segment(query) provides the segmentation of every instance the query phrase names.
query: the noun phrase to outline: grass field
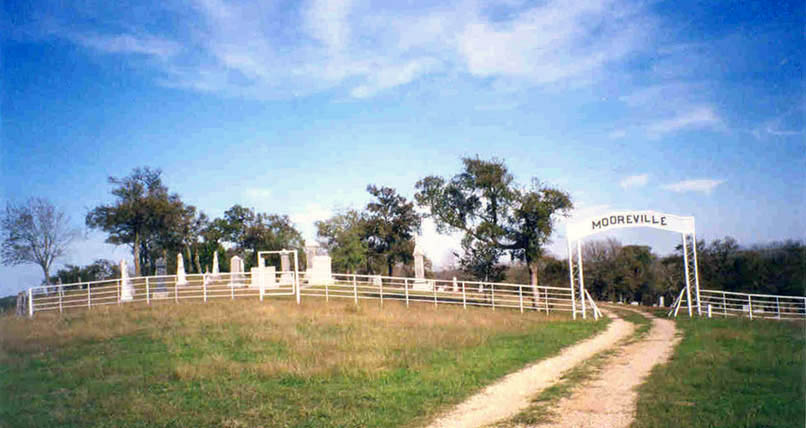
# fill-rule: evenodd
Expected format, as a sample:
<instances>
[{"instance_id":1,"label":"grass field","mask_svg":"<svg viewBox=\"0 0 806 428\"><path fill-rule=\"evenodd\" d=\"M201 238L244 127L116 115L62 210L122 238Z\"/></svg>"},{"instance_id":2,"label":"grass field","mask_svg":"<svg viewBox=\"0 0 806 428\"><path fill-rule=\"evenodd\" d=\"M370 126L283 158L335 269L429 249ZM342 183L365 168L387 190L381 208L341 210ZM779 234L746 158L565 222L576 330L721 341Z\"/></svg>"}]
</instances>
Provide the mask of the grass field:
<instances>
[{"instance_id":1,"label":"grass field","mask_svg":"<svg viewBox=\"0 0 806 428\"><path fill-rule=\"evenodd\" d=\"M505 374L603 329L607 322L578 322L534 313L521 314L516 311L413 305L409 308L388 301L382 310L375 304L309 301L300 306L282 299L263 302L237 301L155 306L107 307L67 315L39 314L32 321L5 315L0 320L0 426L300 426L401 426L417 424Z\"/></svg>"},{"instance_id":2,"label":"grass field","mask_svg":"<svg viewBox=\"0 0 806 428\"><path fill-rule=\"evenodd\" d=\"M682 317L677 320L677 327L685 334L669 364L655 369L640 391L635 428L682 426L686 427L803 427L806 422L806 358L806 337L803 323L737 319L712 319L692 320Z\"/></svg>"}]
</instances>

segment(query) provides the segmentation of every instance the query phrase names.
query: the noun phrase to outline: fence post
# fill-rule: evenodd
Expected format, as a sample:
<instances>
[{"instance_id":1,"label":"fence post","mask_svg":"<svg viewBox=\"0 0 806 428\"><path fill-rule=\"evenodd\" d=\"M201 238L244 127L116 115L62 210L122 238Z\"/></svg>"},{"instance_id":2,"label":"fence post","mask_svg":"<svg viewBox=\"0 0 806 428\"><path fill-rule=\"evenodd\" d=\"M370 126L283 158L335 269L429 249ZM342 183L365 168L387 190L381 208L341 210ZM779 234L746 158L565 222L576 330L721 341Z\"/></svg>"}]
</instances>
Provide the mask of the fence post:
<instances>
[{"instance_id":1,"label":"fence post","mask_svg":"<svg viewBox=\"0 0 806 428\"><path fill-rule=\"evenodd\" d=\"M467 310L466 293L466 284L464 280L462 283L462 289L463 305L463 309Z\"/></svg>"},{"instance_id":2,"label":"fence post","mask_svg":"<svg viewBox=\"0 0 806 428\"><path fill-rule=\"evenodd\" d=\"M381 281L379 286L380 290L380 303L382 307L383 305L383 281Z\"/></svg>"},{"instance_id":3,"label":"fence post","mask_svg":"<svg viewBox=\"0 0 806 428\"><path fill-rule=\"evenodd\" d=\"M174 289L175 293L175 303L178 303L178 286L177 284L178 280L178 276L177 279L175 279Z\"/></svg>"},{"instance_id":4,"label":"fence post","mask_svg":"<svg viewBox=\"0 0 806 428\"><path fill-rule=\"evenodd\" d=\"M748 295L748 296L749 316L751 320L753 319L752 300L751 295Z\"/></svg>"},{"instance_id":5,"label":"fence post","mask_svg":"<svg viewBox=\"0 0 806 428\"><path fill-rule=\"evenodd\" d=\"M87 285L87 294L88 304L88 308L91 308L91 291L90 286L91 288L91 283L88 282Z\"/></svg>"},{"instance_id":6,"label":"fence post","mask_svg":"<svg viewBox=\"0 0 806 428\"><path fill-rule=\"evenodd\" d=\"M28 288L28 309L29 317L33 317L34 312L32 288Z\"/></svg>"},{"instance_id":7,"label":"fence post","mask_svg":"<svg viewBox=\"0 0 806 428\"><path fill-rule=\"evenodd\" d=\"M118 278L117 284L118 286L116 290L117 292L117 302L119 306L121 302L121 293L122 281L119 279Z\"/></svg>"},{"instance_id":8,"label":"fence post","mask_svg":"<svg viewBox=\"0 0 806 428\"><path fill-rule=\"evenodd\" d=\"M709 302L708 307L708 312L707 312L709 320L711 317L712 319L712 306Z\"/></svg>"},{"instance_id":9,"label":"fence post","mask_svg":"<svg viewBox=\"0 0 806 428\"><path fill-rule=\"evenodd\" d=\"M205 273L203 277L203 300L206 304L207 300L207 287L208 277L206 273Z\"/></svg>"},{"instance_id":10,"label":"fence post","mask_svg":"<svg viewBox=\"0 0 806 428\"><path fill-rule=\"evenodd\" d=\"M519 303L520 311L522 314L524 310L523 307L523 298L522 291L523 285L519 285Z\"/></svg>"},{"instance_id":11,"label":"fence post","mask_svg":"<svg viewBox=\"0 0 806 428\"><path fill-rule=\"evenodd\" d=\"M146 292L146 296L147 304L151 305L150 304L150 294L149 279L147 276L145 279Z\"/></svg>"},{"instance_id":12,"label":"fence post","mask_svg":"<svg viewBox=\"0 0 806 428\"><path fill-rule=\"evenodd\" d=\"M724 291L723 291L722 295L723 299L723 314L726 318L727 316L727 312L726 299L726 295Z\"/></svg>"},{"instance_id":13,"label":"fence post","mask_svg":"<svg viewBox=\"0 0 806 428\"><path fill-rule=\"evenodd\" d=\"M61 314L63 311L63 287L61 286L60 285L58 289L59 301L59 308Z\"/></svg>"},{"instance_id":14,"label":"fence post","mask_svg":"<svg viewBox=\"0 0 806 428\"><path fill-rule=\"evenodd\" d=\"M495 308L495 299L494 288L494 284L492 283L490 284L491 294L491 299L492 309L494 312Z\"/></svg>"},{"instance_id":15,"label":"fence post","mask_svg":"<svg viewBox=\"0 0 806 428\"><path fill-rule=\"evenodd\" d=\"M432 288L434 301L435 309L437 306L437 286L435 280L432 284Z\"/></svg>"},{"instance_id":16,"label":"fence post","mask_svg":"<svg viewBox=\"0 0 806 428\"><path fill-rule=\"evenodd\" d=\"M545 291L545 295L544 300L546 312L547 316L550 312L550 307L548 301L548 290L546 287Z\"/></svg>"},{"instance_id":17,"label":"fence post","mask_svg":"<svg viewBox=\"0 0 806 428\"><path fill-rule=\"evenodd\" d=\"M354 302L357 306L358 304L357 283L356 277L357 276L353 275L353 280L354 298Z\"/></svg>"},{"instance_id":18,"label":"fence post","mask_svg":"<svg viewBox=\"0 0 806 428\"><path fill-rule=\"evenodd\" d=\"M780 320L781 319L780 302L779 298L777 295L776 297L777 314L777 318Z\"/></svg>"},{"instance_id":19,"label":"fence post","mask_svg":"<svg viewBox=\"0 0 806 428\"><path fill-rule=\"evenodd\" d=\"M232 281L232 277L230 277L230 281L231 295L231 300L234 300L234 283Z\"/></svg>"},{"instance_id":20,"label":"fence post","mask_svg":"<svg viewBox=\"0 0 806 428\"><path fill-rule=\"evenodd\" d=\"M408 283L408 279L406 278L405 277L404 282L405 296L406 306L409 307L409 296Z\"/></svg>"},{"instance_id":21,"label":"fence post","mask_svg":"<svg viewBox=\"0 0 806 428\"><path fill-rule=\"evenodd\" d=\"M326 302L329 302L329 291L328 282L330 281L325 281L325 292ZM309 280L309 285L310 283L310 278Z\"/></svg>"}]
</instances>

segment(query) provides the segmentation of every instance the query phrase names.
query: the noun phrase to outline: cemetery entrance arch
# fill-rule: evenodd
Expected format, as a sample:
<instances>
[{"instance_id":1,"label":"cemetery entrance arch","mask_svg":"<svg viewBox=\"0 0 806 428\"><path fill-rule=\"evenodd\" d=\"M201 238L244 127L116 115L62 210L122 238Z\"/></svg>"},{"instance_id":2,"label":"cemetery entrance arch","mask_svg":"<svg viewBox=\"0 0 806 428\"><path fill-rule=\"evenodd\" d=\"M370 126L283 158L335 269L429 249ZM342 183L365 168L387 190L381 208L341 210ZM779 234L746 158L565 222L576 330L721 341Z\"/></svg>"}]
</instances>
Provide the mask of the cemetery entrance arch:
<instances>
[{"instance_id":1,"label":"cemetery entrance arch","mask_svg":"<svg viewBox=\"0 0 806 428\"><path fill-rule=\"evenodd\" d=\"M585 291L582 252L583 238L596 234L617 229L647 227L681 234L683 250L685 287L681 290L674 304L674 315L677 315L683 295L685 292L689 316L693 314L691 286L694 286L697 315L701 315L700 292L697 265L697 256L695 226L694 217L686 217L646 210L647 211L624 211L612 212L587 218L583 220L567 224L567 234L569 277L572 296L579 299L582 316L585 317ZM576 256L574 253L572 243L576 242ZM576 304L572 302L574 306L574 318L576 315Z\"/></svg>"}]
</instances>

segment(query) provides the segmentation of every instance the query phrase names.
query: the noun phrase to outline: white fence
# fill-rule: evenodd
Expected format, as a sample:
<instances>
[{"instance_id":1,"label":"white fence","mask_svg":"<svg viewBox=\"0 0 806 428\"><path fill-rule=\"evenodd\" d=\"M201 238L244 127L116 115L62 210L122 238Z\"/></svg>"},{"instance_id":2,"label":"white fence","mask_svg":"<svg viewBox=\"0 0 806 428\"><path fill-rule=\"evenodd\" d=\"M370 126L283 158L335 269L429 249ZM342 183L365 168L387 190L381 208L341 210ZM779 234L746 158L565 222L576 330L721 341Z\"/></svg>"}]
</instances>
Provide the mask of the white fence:
<instances>
[{"instance_id":1,"label":"white fence","mask_svg":"<svg viewBox=\"0 0 806 428\"><path fill-rule=\"evenodd\" d=\"M298 304L303 296L330 299L352 299L357 305L360 300L375 299L381 303L392 300L405 302L407 306L414 303L487 307L493 309L513 309L522 311L562 312L585 318L590 315L597 319L601 314L592 298L586 293L587 304L584 312L578 295L573 294L570 288L525 285L519 284L406 278L375 275L331 274L331 280L311 284L302 273L297 277L293 271L275 273L274 282L264 277L252 277L251 273L222 273L215 276L208 274L188 274L186 284L178 284L176 275L138 277L100 281L33 287L27 290L27 312L30 317L39 312L70 310L108 305L124 305L132 303L155 304L193 300L206 302L212 299L266 298L280 296L295 296Z\"/></svg>"},{"instance_id":2,"label":"white fence","mask_svg":"<svg viewBox=\"0 0 806 428\"><path fill-rule=\"evenodd\" d=\"M700 289L700 308L702 316L713 317L740 317L785 320L797 320L806 319L806 297L757 294ZM677 307L685 305L686 301L686 295L682 292L672 307L671 315Z\"/></svg>"}]
</instances>

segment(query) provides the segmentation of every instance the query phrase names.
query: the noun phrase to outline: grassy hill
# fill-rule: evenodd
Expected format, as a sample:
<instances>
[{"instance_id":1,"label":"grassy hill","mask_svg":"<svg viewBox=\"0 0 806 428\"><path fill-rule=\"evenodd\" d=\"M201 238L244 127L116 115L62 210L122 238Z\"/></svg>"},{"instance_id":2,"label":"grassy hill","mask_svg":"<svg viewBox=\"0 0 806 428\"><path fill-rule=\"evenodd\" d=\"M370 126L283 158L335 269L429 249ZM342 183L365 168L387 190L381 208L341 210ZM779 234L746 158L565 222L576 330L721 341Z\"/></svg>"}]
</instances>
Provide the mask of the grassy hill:
<instances>
[{"instance_id":1,"label":"grassy hill","mask_svg":"<svg viewBox=\"0 0 806 428\"><path fill-rule=\"evenodd\" d=\"M607 321L582 322L532 313L521 314L514 311L414 305L410 308L387 301L382 310L377 303L326 302L312 299L299 306L287 300L225 302L153 306L104 307L64 315L40 313L32 320L0 316L0 426L264 426L268 427L395 426L416 424L505 374L603 329Z\"/></svg>"}]
</instances>

